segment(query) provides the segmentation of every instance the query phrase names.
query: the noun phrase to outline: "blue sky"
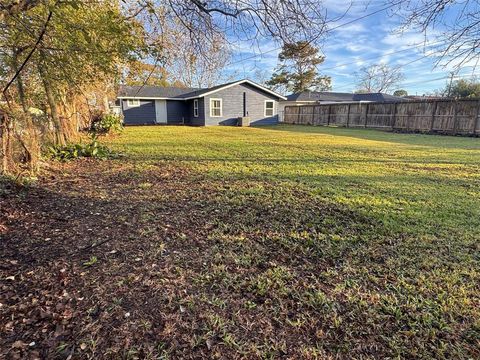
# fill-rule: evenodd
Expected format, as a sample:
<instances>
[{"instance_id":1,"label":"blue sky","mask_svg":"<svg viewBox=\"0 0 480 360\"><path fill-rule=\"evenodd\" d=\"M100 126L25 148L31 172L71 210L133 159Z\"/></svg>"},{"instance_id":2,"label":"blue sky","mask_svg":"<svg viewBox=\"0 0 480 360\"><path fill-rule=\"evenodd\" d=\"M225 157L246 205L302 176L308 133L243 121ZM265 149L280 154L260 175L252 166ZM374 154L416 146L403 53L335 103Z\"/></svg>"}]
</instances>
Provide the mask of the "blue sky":
<instances>
[{"instance_id":1,"label":"blue sky","mask_svg":"<svg viewBox=\"0 0 480 360\"><path fill-rule=\"evenodd\" d=\"M400 88L406 89L408 93L421 95L444 87L455 64L449 64L445 66L435 66L437 58L425 55L430 54L441 44L435 36L438 32L430 31L431 36L425 40L425 35L419 32L409 31L403 34L396 31L401 20L384 11L357 21L344 25L358 18L386 7L386 3L381 0L370 0L367 8L365 1L355 1L344 17L337 21L330 24L330 28L339 27L330 32L324 40L321 49L326 58L325 62L319 66L319 71L332 77L333 91L351 92L356 89L355 73L362 67L378 63L383 63L393 66L401 66L405 78ZM264 77L269 77L277 64L278 49L279 45L270 40L262 40L256 47L249 43L235 43L232 62L227 72L237 77L250 78L255 79L256 75L260 74ZM344 1L327 0L323 2L328 10L329 18L334 18L345 13L351 3ZM466 64L458 72L458 77L469 77L480 71L474 69L473 63Z\"/></svg>"}]
</instances>

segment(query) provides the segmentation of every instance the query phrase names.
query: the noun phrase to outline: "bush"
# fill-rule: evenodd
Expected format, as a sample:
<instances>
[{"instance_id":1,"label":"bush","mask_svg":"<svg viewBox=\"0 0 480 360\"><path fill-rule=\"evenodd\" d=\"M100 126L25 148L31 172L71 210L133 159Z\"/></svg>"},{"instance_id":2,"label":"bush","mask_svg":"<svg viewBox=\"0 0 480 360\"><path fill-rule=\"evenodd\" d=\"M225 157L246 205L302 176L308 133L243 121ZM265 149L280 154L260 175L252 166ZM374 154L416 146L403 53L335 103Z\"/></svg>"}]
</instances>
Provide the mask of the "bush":
<instances>
[{"instance_id":1,"label":"bush","mask_svg":"<svg viewBox=\"0 0 480 360\"><path fill-rule=\"evenodd\" d=\"M56 160L65 161L72 160L85 157L100 158L106 158L114 155L109 148L103 145L99 144L95 137L92 137L92 141L88 143L69 144L64 146L50 146L48 149L48 156L52 159Z\"/></svg>"},{"instance_id":2,"label":"bush","mask_svg":"<svg viewBox=\"0 0 480 360\"><path fill-rule=\"evenodd\" d=\"M119 132L123 130L122 117L118 115L112 114L98 114L92 117L90 131L91 133L99 135L104 135L110 133L115 133Z\"/></svg>"}]
</instances>

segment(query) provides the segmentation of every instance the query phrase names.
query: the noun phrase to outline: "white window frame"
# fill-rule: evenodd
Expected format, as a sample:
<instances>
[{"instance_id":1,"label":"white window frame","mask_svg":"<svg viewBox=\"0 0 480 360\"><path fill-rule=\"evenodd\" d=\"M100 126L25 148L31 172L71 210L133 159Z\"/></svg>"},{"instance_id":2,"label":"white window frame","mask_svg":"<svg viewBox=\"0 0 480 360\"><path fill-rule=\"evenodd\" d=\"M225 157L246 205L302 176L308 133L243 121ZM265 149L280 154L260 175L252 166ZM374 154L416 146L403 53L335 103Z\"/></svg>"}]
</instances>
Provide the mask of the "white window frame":
<instances>
[{"instance_id":1,"label":"white window frame","mask_svg":"<svg viewBox=\"0 0 480 360\"><path fill-rule=\"evenodd\" d=\"M222 117L223 115L223 100L220 98L210 98L210 117ZM220 115L213 115L213 102L215 101L219 101L220 103L220 108L219 106L220 111Z\"/></svg>"},{"instance_id":2,"label":"white window frame","mask_svg":"<svg viewBox=\"0 0 480 360\"><path fill-rule=\"evenodd\" d=\"M127 99L127 106L130 107L139 107L140 105L140 100L138 99Z\"/></svg>"},{"instance_id":3,"label":"white window frame","mask_svg":"<svg viewBox=\"0 0 480 360\"><path fill-rule=\"evenodd\" d=\"M199 112L198 99L194 99L193 104L193 111L194 117L198 117L199 116Z\"/></svg>"},{"instance_id":4,"label":"white window frame","mask_svg":"<svg viewBox=\"0 0 480 360\"><path fill-rule=\"evenodd\" d=\"M272 117L274 116L275 102L274 100L265 100L264 107L264 116L267 117ZM272 109L268 108L268 110L271 110L273 114L269 115L267 113L267 103L272 103Z\"/></svg>"}]
</instances>

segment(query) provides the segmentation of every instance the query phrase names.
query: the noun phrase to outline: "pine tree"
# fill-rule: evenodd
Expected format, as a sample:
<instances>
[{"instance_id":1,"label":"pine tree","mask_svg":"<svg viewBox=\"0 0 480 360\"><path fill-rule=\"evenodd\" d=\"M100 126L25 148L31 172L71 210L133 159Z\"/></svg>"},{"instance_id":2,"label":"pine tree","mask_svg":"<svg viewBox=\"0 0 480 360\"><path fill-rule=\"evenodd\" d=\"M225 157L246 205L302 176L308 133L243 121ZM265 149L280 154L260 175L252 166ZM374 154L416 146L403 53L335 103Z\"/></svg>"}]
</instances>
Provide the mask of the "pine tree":
<instances>
[{"instance_id":1,"label":"pine tree","mask_svg":"<svg viewBox=\"0 0 480 360\"><path fill-rule=\"evenodd\" d=\"M319 54L318 49L313 46L308 42L304 41L300 41L295 43L285 44L282 49L278 57L279 61L279 65L268 82L267 85L272 87L279 91L290 92L300 92L308 90L323 91L331 89L331 77L318 74L317 66L323 63L325 58Z\"/></svg>"}]
</instances>

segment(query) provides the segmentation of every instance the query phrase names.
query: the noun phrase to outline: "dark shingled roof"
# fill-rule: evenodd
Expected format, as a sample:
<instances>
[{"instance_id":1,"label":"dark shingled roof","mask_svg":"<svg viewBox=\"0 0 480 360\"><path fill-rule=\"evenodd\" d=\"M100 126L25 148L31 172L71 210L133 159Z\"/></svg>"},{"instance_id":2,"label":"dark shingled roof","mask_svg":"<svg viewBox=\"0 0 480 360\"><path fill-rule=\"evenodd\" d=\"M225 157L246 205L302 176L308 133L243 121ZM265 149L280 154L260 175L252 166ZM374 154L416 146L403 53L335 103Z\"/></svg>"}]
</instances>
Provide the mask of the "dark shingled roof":
<instances>
[{"instance_id":1,"label":"dark shingled roof","mask_svg":"<svg viewBox=\"0 0 480 360\"><path fill-rule=\"evenodd\" d=\"M407 101L403 98L381 93L363 93L355 94L351 93L329 92L324 92L304 91L306 92L295 93L287 96L287 101L308 101L331 102L350 102L361 101L384 102L394 102Z\"/></svg>"},{"instance_id":2,"label":"dark shingled roof","mask_svg":"<svg viewBox=\"0 0 480 360\"><path fill-rule=\"evenodd\" d=\"M200 97L205 94L218 90L233 84L241 84L246 83L264 90L264 91L269 92L283 99L283 96L278 94L273 91L246 79L241 80L230 82L207 88L187 88L169 87L147 86L121 86L119 90L118 97L158 98L175 98L182 99Z\"/></svg>"},{"instance_id":3,"label":"dark shingled roof","mask_svg":"<svg viewBox=\"0 0 480 360\"><path fill-rule=\"evenodd\" d=\"M208 92L214 91L216 90L224 87L238 82L239 81L234 81L232 82L226 83L215 86L209 88L205 88L201 89L201 88L196 89L192 89L192 91L187 94L184 95L184 97L197 97L202 95Z\"/></svg>"},{"instance_id":4,"label":"dark shingled roof","mask_svg":"<svg viewBox=\"0 0 480 360\"><path fill-rule=\"evenodd\" d=\"M175 98L188 97L184 95L190 94L201 89L195 88L188 88L170 87L148 86L121 86L119 92L118 96L120 97L124 96L129 97L141 97L148 98L152 97L155 98L159 97L170 98Z\"/></svg>"}]
</instances>

